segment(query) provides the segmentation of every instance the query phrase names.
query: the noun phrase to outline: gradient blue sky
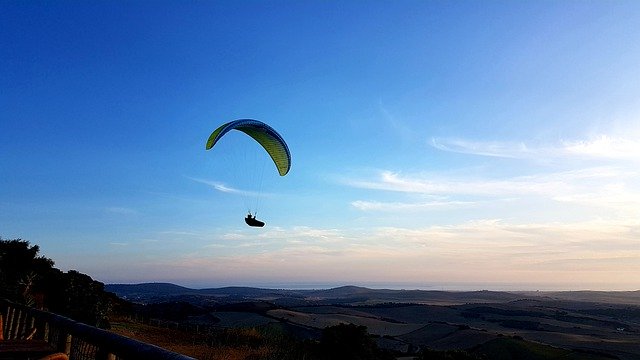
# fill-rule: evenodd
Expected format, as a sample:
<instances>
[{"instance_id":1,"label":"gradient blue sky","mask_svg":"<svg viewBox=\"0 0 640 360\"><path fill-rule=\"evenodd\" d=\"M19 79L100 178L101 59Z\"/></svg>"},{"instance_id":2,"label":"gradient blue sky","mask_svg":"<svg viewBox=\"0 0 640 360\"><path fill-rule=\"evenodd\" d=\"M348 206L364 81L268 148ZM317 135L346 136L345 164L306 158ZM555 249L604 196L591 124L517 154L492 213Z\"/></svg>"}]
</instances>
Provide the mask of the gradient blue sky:
<instances>
[{"instance_id":1,"label":"gradient blue sky","mask_svg":"<svg viewBox=\"0 0 640 360\"><path fill-rule=\"evenodd\" d=\"M0 237L27 239L64 270L77 269L105 283L167 281L193 287L236 285L295 287L351 284L382 287L510 289L640 289L640 1L1 1L0 6ZM280 179L268 158L258 215L268 223L262 230L246 227L244 197L228 189L255 191L245 179L246 168L225 158L245 139L237 135L217 150L204 151L207 136L221 123L239 118L255 118L271 124L287 141L294 157L290 174Z\"/></svg>"}]
</instances>

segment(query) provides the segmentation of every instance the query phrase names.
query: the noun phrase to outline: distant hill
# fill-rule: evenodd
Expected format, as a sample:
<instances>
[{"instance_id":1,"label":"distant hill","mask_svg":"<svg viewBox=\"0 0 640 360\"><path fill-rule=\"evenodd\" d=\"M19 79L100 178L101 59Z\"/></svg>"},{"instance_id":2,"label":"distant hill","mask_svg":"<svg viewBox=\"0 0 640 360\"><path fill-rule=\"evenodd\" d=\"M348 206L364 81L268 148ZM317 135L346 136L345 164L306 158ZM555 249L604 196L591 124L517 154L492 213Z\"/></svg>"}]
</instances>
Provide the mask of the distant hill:
<instances>
[{"instance_id":1,"label":"distant hill","mask_svg":"<svg viewBox=\"0 0 640 360\"><path fill-rule=\"evenodd\" d=\"M342 287L330 288L331 289L312 290L306 293L309 296L315 296L324 298L331 297L338 298L351 297L365 294L370 293L374 290L368 288L355 286L340 286Z\"/></svg>"},{"instance_id":2,"label":"distant hill","mask_svg":"<svg viewBox=\"0 0 640 360\"><path fill-rule=\"evenodd\" d=\"M627 304L640 305L640 290L634 291L569 291L543 292L544 295L554 299L587 302L610 303L622 303Z\"/></svg>"},{"instance_id":3,"label":"distant hill","mask_svg":"<svg viewBox=\"0 0 640 360\"><path fill-rule=\"evenodd\" d=\"M373 289L355 286L346 286L328 289L310 290L269 289L249 287L229 287L198 289L193 289L169 283L144 283L140 284L109 284L105 286L106 290L112 292L125 299L147 303L179 300L184 297L194 298L205 298L209 301L228 302L266 300L281 303L304 305L305 303L314 304L340 303L359 304L402 303L455 304L497 302L507 302L521 299L522 295L505 292L481 291L459 292L445 291L407 290Z\"/></svg>"},{"instance_id":4,"label":"distant hill","mask_svg":"<svg viewBox=\"0 0 640 360\"><path fill-rule=\"evenodd\" d=\"M229 296L236 297L241 296L254 298L258 297L281 296L294 296L297 292L293 290L268 289L249 287L224 287L220 288L209 288L197 290L197 293L201 295Z\"/></svg>"},{"instance_id":5,"label":"distant hill","mask_svg":"<svg viewBox=\"0 0 640 360\"><path fill-rule=\"evenodd\" d=\"M114 293L119 296L124 298L134 296L156 296L179 295L190 294L197 291L188 288L170 283L143 283L139 284L109 284L105 285L105 290Z\"/></svg>"},{"instance_id":6,"label":"distant hill","mask_svg":"<svg viewBox=\"0 0 640 360\"><path fill-rule=\"evenodd\" d=\"M640 305L640 291L613 292L597 291L536 292L468 291L403 290L377 289L355 286L345 286L327 289L306 290L272 289L249 287L230 287L194 289L168 283L143 283L139 284L107 284L104 289L128 300L147 303L183 300L193 302L198 299L224 303L244 301L269 301L279 304L295 305L314 304L352 304L361 305L387 303L407 303L445 305L457 305L471 303L501 303L530 300L535 301L565 301L613 304Z\"/></svg>"}]
</instances>

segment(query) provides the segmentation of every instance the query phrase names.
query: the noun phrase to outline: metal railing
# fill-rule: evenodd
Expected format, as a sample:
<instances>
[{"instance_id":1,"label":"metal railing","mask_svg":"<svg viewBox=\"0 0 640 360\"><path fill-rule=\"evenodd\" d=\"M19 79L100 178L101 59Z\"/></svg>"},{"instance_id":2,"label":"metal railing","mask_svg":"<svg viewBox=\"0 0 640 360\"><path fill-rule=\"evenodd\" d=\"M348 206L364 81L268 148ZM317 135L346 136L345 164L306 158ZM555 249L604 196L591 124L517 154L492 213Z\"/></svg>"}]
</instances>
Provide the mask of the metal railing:
<instances>
[{"instance_id":1,"label":"metal railing","mask_svg":"<svg viewBox=\"0 0 640 360\"><path fill-rule=\"evenodd\" d=\"M58 351L67 354L71 360L191 360L195 359L165 349L75 321L59 315L13 303L0 298L0 313L3 324L3 338L8 339L17 339L36 330L32 338L46 341Z\"/></svg>"}]
</instances>

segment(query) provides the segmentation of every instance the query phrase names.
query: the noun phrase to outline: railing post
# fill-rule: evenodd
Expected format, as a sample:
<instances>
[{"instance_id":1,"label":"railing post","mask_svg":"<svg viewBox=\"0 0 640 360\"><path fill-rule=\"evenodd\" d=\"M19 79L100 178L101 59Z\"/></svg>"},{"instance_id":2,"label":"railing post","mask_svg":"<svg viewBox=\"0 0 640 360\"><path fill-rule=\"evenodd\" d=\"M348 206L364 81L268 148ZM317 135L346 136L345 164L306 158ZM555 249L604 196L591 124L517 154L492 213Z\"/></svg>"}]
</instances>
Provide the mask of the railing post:
<instances>
[{"instance_id":1,"label":"railing post","mask_svg":"<svg viewBox=\"0 0 640 360\"><path fill-rule=\"evenodd\" d=\"M10 339L16 339L18 335L18 331L20 326L20 319L22 315L22 311L19 309L13 308L11 311L12 314L10 324L9 331L10 333L8 337Z\"/></svg>"},{"instance_id":2,"label":"railing post","mask_svg":"<svg viewBox=\"0 0 640 360\"><path fill-rule=\"evenodd\" d=\"M29 315L29 317L28 326L25 326L25 332L27 331L33 334L34 329L36 331L34 335L32 336L39 337L39 336L37 333L37 329L35 325L36 323L36 318L31 315Z\"/></svg>"},{"instance_id":3,"label":"railing post","mask_svg":"<svg viewBox=\"0 0 640 360\"><path fill-rule=\"evenodd\" d=\"M67 333L66 331L62 333L62 329L60 329L61 333L60 334L59 343L57 347L58 349L62 349L62 352L69 356L71 353L72 339L72 335Z\"/></svg>"},{"instance_id":4,"label":"railing post","mask_svg":"<svg viewBox=\"0 0 640 360\"><path fill-rule=\"evenodd\" d=\"M111 353L107 350L103 348L99 348L96 354L96 360L116 360L116 355L115 355Z\"/></svg>"},{"instance_id":5,"label":"railing post","mask_svg":"<svg viewBox=\"0 0 640 360\"><path fill-rule=\"evenodd\" d=\"M48 341L48 325L44 319L38 316L34 317L32 323L32 327L35 327L37 330L34 338L43 340Z\"/></svg>"},{"instance_id":6,"label":"railing post","mask_svg":"<svg viewBox=\"0 0 640 360\"><path fill-rule=\"evenodd\" d=\"M14 310L12 306L7 306L6 323L6 327L5 334L6 334L5 338L7 339L11 339L12 329L13 316Z\"/></svg>"},{"instance_id":7,"label":"railing post","mask_svg":"<svg viewBox=\"0 0 640 360\"><path fill-rule=\"evenodd\" d=\"M30 330L29 326L37 328L36 336L49 342L58 352L62 352L69 356L90 356L96 360L195 360L192 358L179 354L142 342L74 321L68 318L40 310L30 308L0 299L0 313L7 321L3 323L4 331L8 338L20 337L25 330ZM169 326L175 323L164 323Z\"/></svg>"}]
</instances>

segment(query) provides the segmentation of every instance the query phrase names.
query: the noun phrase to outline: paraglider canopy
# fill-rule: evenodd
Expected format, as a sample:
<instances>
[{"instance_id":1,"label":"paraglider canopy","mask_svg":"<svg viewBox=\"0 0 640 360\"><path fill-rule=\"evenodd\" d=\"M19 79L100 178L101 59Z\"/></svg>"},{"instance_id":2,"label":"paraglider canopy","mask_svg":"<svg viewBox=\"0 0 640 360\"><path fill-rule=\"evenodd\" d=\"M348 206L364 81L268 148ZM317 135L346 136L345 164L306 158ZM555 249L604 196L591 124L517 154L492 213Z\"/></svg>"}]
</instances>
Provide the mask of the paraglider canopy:
<instances>
[{"instance_id":1,"label":"paraglider canopy","mask_svg":"<svg viewBox=\"0 0 640 360\"><path fill-rule=\"evenodd\" d=\"M237 130L246 134L259 143L264 150L268 153L276 167L280 176L284 176L289 172L291 165L291 156L287 145L282 137L270 126L260 121L251 119L239 119L224 124L220 126L210 135L206 144L206 150L212 149L224 135L233 130ZM251 215L251 209L245 219L246 224L253 227L263 227L265 223L256 219L255 215Z\"/></svg>"},{"instance_id":2,"label":"paraglider canopy","mask_svg":"<svg viewBox=\"0 0 640 360\"><path fill-rule=\"evenodd\" d=\"M211 149L218 141L223 136L231 130L238 130L248 135L258 142L267 152L272 159L277 168L280 175L284 176L289 172L291 165L291 156L287 145L279 134L270 126L260 121L251 119L239 119L222 125L212 132L208 140L206 146L207 150Z\"/></svg>"}]
</instances>

